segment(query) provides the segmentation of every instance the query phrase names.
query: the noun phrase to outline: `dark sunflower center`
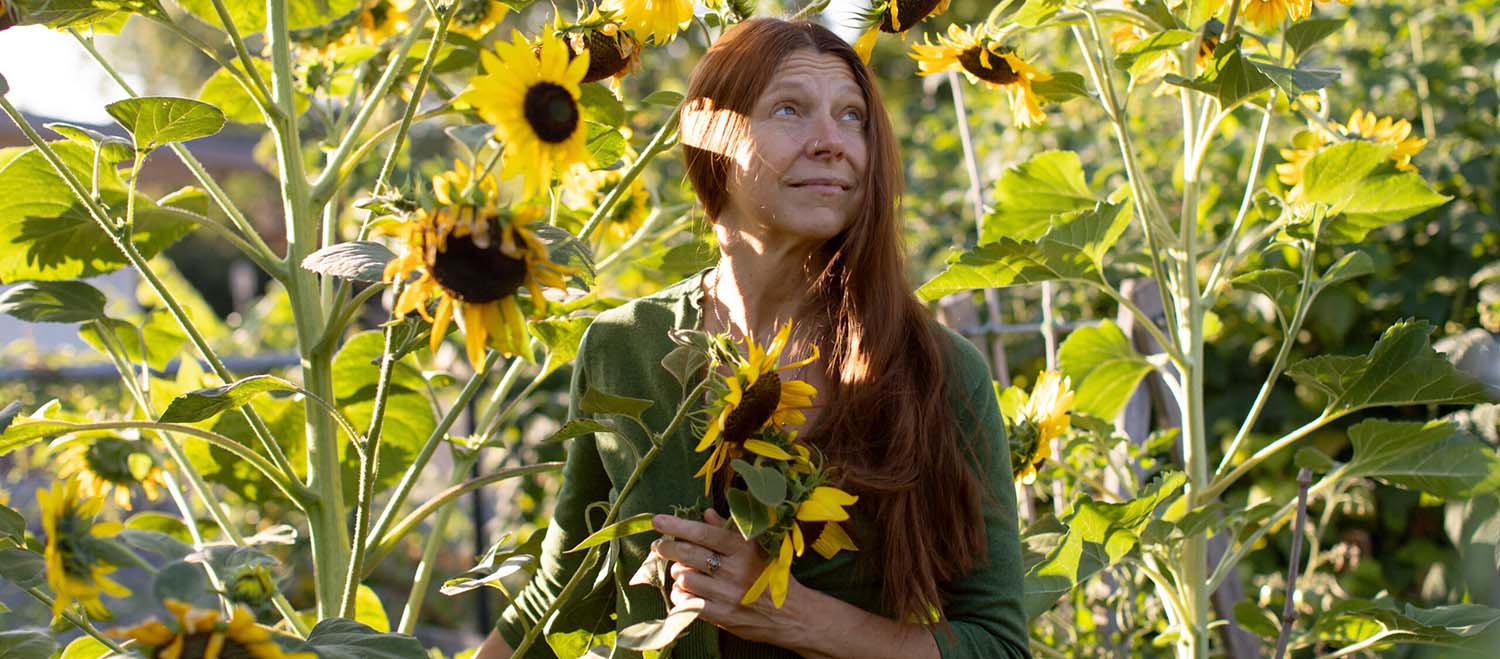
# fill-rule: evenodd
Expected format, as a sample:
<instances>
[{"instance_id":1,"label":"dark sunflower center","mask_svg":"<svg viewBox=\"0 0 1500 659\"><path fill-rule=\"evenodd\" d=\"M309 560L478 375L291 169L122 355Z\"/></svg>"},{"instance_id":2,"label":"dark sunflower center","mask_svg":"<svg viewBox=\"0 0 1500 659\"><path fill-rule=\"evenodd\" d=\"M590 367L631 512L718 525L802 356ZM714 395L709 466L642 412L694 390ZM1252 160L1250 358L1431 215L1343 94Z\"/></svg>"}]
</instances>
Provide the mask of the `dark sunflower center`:
<instances>
[{"instance_id":1,"label":"dark sunflower center","mask_svg":"<svg viewBox=\"0 0 1500 659\"><path fill-rule=\"evenodd\" d=\"M988 58L990 66L985 66L983 56L984 46L976 46L968 49L959 54L957 59L966 71L983 80L999 85L1013 84L1021 78L1020 74L1011 67L1008 60L1001 55L991 52Z\"/></svg>"},{"instance_id":2,"label":"dark sunflower center","mask_svg":"<svg viewBox=\"0 0 1500 659\"><path fill-rule=\"evenodd\" d=\"M210 632L196 632L183 636L182 652L177 656L181 659L255 659L259 656L249 648L238 641L233 639L227 639L218 653L209 654L209 646L214 633Z\"/></svg>"},{"instance_id":3,"label":"dark sunflower center","mask_svg":"<svg viewBox=\"0 0 1500 659\"><path fill-rule=\"evenodd\" d=\"M84 456L89 470L106 481L116 484L130 484L135 480L129 464L130 457L135 451L129 442L117 439L100 439L91 445Z\"/></svg>"},{"instance_id":4,"label":"dark sunflower center","mask_svg":"<svg viewBox=\"0 0 1500 659\"><path fill-rule=\"evenodd\" d=\"M773 371L760 376L754 384L742 394L740 403L729 415L725 423L724 436L726 441L738 443L745 441L769 421L779 404L781 396L781 384L779 376Z\"/></svg>"},{"instance_id":5,"label":"dark sunflower center","mask_svg":"<svg viewBox=\"0 0 1500 659\"><path fill-rule=\"evenodd\" d=\"M892 17L892 11L888 9L882 17L881 30L888 33L894 33L906 31L935 10L942 0L893 0L891 4L901 24L893 26Z\"/></svg>"},{"instance_id":6,"label":"dark sunflower center","mask_svg":"<svg viewBox=\"0 0 1500 659\"><path fill-rule=\"evenodd\" d=\"M446 291L465 303L481 304L498 300L512 294L524 283L527 270L524 259L511 257L501 252L498 240L492 240L488 247L481 248L468 236L448 236L445 250L438 253L433 263L428 264L429 272Z\"/></svg>"},{"instance_id":7,"label":"dark sunflower center","mask_svg":"<svg viewBox=\"0 0 1500 659\"><path fill-rule=\"evenodd\" d=\"M554 83L544 81L532 85L527 91L523 105L524 116L535 134L543 141L554 144L564 142L573 134L579 123L580 117L578 107L570 93L563 87Z\"/></svg>"},{"instance_id":8,"label":"dark sunflower center","mask_svg":"<svg viewBox=\"0 0 1500 659\"><path fill-rule=\"evenodd\" d=\"M460 2L454 13L453 22L463 26L471 26L479 23L489 15L489 0L465 0Z\"/></svg>"},{"instance_id":9,"label":"dark sunflower center","mask_svg":"<svg viewBox=\"0 0 1500 659\"><path fill-rule=\"evenodd\" d=\"M628 60L619 36L610 36L597 31L591 31L584 38L585 48L590 57L588 69L583 79L585 83L601 80L617 74L628 66Z\"/></svg>"}]
</instances>

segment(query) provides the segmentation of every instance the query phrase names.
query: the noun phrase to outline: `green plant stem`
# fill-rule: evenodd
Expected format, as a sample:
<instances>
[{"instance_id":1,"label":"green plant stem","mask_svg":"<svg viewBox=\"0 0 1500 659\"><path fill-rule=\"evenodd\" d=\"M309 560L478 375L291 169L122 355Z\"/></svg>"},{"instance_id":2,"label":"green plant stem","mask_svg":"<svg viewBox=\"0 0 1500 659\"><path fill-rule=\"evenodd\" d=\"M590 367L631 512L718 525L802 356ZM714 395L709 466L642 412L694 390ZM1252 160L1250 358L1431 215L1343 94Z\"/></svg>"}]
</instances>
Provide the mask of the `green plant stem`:
<instances>
[{"instance_id":1,"label":"green plant stem","mask_svg":"<svg viewBox=\"0 0 1500 659\"><path fill-rule=\"evenodd\" d=\"M1147 553L1142 559L1135 561L1136 566L1151 580L1163 597L1164 609L1168 615L1170 622L1179 626L1183 624L1185 614L1185 610L1181 596L1176 586L1163 570L1159 569L1154 558Z\"/></svg>"},{"instance_id":2,"label":"green plant stem","mask_svg":"<svg viewBox=\"0 0 1500 659\"><path fill-rule=\"evenodd\" d=\"M383 511L366 540L367 545L384 536L390 527L434 452L444 439L448 431L462 414L470 401L476 395L499 358L499 354L491 350L487 352L486 361L470 378L451 405L448 411L434 428L406 470L389 498ZM378 558L367 558L367 570L378 562ZM366 546L367 556L372 554L372 546Z\"/></svg>"},{"instance_id":3,"label":"green plant stem","mask_svg":"<svg viewBox=\"0 0 1500 659\"><path fill-rule=\"evenodd\" d=\"M630 185L639 175L650 161L670 147L675 142L683 104L679 104L671 113L661 128L657 131L640 156L626 169L621 178L595 210L578 234L578 239L586 243L603 222L620 199L624 197ZM486 169L492 168L502 151L498 151Z\"/></svg>"},{"instance_id":4,"label":"green plant stem","mask_svg":"<svg viewBox=\"0 0 1500 659\"><path fill-rule=\"evenodd\" d=\"M272 101L273 94L255 65L256 61L250 53L223 0L212 0L215 12L229 38L240 61L246 69L245 73L254 86L255 96L260 104L264 105L263 110L272 121L282 119L274 114L284 109L278 109ZM294 111L285 116L290 117L296 116Z\"/></svg>"},{"instance_id":5,"label":"green plant stem","mask_svg":"<svg viewBox=\"0 0 1500 659\"><path fill-rule=\"evenodd\" d=\"M340 294L334 296L335 304L334 311L332 315L333 319L326 327L323 335L316 344L316 349L322 351L330 351L335 346L355 314L359 311L368 300L384 291L388 285L384 283L373 283L363 289L351 299L344 301L344 295Z\"/></svg>"},{"instance_id":6,"label":"green plant stem","mask_svg":"<svg viewBox=\"0 0 1500 659\"><path fill-rule=\"evenodd\" d=\"M210 365L215 374L226 384L235 380L171 292L155 273L133 244L122 236L109 218L108 210L92 197L70 169L5 97L0 96L0 107L22 131L84 205L94 220L163 302L200 354ZM258 415L247 406L240 408L256 436L279 470L290 477L293 472L285 456Z\"/></svg>"},{"instance_id":7,"label":"green plant stem","mask_svg":"<svg viewBox=\"0 0 1500 659\"><path fill-rule=\"evenodd\" d=\"M1113 299L1139 320L1141 325L1162 348L1163 352L1180 368L1185 369L1187 364L1186 358L1178 350L1175 343L1162 333L1154 318L1147 314L1130 299L1113 286L1103 281L1083 280L1088 284L1092 285Z\"/></svg>"},{"instance_id":8,"label":"green plant stem","mask_svg":"<svg viewBox=\"0 0 1500 659\"><path fill-rule=\"evenodd\" d=\"M359 141L360 134L381 105L381 101L404 68L403 64L412 48L424 31L413 28L405 36L396 48L385 70L326 163L325 168L311 186L311 199L318 204L326 203L333 195L341 168ZM430 15L425 5L413 25L420 25ZM434 59L441 43L435 43L428 49L427 60ZM440 23L438 35L446 34L446 21ZM419 102L420 96L414 93L410 105ZM449 17L457 6L454 2L448 12ZM270 0L277 3L285 0Z\"/></svg>"},{"instance_id":9,"label":"green plant stem","mask_svg":"<svg viewBox=\"0 0 1500 659\"><path fill-rule=\"evenodd\" d=\"M671 437L709 384L710 379L703 379L683 400L672 420L661 434L652 436L652 445L634 469L612 504L600 526L602 528L614 523L623 504L639 481L642 475L659 454L667 438ZM583 561L560 592L558 596L538 618L537 624L532 625L511 655L517 657L524 657L549 619L562 604L569 601L573 592L592 569L601 551L609 543L604 543L590 548Z\"/></svg>"},{"instance_id":10,"label":"green plant stem","mask_svg":"<svg viewBox=\"0 0 1500 659\"><path fill-rule=\"evenodd\" d=\"M340 617L353 618L358 587L365 557L366 536L369 532L371 507L374 494L374 484L379 468L379 450L394 361L396 323L389 323L384 330L384 340L369 430L366 435L365 448L360 457L359 492L356 503L355 530L351 540L351 557L345 578L343 602L340 611ZM399 298L404 283L398 279L393 289L393 295Z\"/></svg>"},{"instance_id":11,"label":"green plant stem","mask_svg":"<svg viewBox=\"0 0 1500 659\"><path fill-rule=\"evenodd\" d=\"M1284 333L1283 340L1269 372L1259 391L1248 413L1214 473L1214 478L1219 478L1227 471L1232 460L1248 437L1264 407L1277 380L1283 371L1310 304L1312 296L1316 295L1315 286L1310 282L1314 261L1314 246L1303 252L1304 271L1293 316L1289 324L1283 327Z\"/></svg>"},{"instance_id":12,"label":"green plant stem","mask_svg":"<svg viewBox=\"0 0 1500 659\"><path fill-rule=\"evenodd\" d=\"M1264 111L1253 149L1251 166L1242 200L1231 227L1223 242L1223 246L1204 287L1204 303L1211 307L1217 299L1216 291L1222 278L1232 272L1234 264L1233 257L1238 253L1237 242L1253 199L1259 177L1272 112ZM1274 102L1274 89L1271 93Z\"/></svg>"},{"instance_id":13,"label":"green plant stem","mask_svg":"<svg viewBox=\"0 0 1500 659\"><path fill-rule=\"evenodd\" d=\"M106 636L91 624L86 616L81 617L72 612L65 609L60 616L66 621L104 645L119 656L128 656L128 652L119 644ZM37 588L33 587L23 589L33 597L51 609L54 604L54 599Z\"/></svg>"},{"instance_id":14,"label":"green plant stem","mask_svg":"<svg viewBox=\"0 0 1500 659\"><path fill-rule=\"evenodd\" d=\"M409 121L405 118L387 124L376 131L355 149L339 172L337 181L332 184L336 187L341 186L353 170L356 164L364 162L371 152L392 133L401 132L403 124L410 124L445 115L458 113L452 107L452 101L446 101L439 106L412 116ZM375 185L377 190L382 187L386 179L380 176ZM402 140L398 139L392 151L399 149ZM361 236L367 235L363 230Z\"/></svg>"},{"instance_id":15,"label":"green plant stem","mask_svg":"<svg viewBox=\"0 0 1500 659\"><path fill-rule=\"evenodd\" d=\"M1240 7L1242 0L1232 0L1228 15L1222 35L1222 41L1227 41L1233 38Z\"/></svg>"},{"instance_id":16,"label":"green plant stem","mask_svg":"<svg viewBox=\"0 0 1500 659\"><path fill-rule=\"evenodd\" d=\"M253 79L240 68L247 65L241 64L239 68L232 62L221 57L217 50L206 43L167 16L155 15L150 18L190 45L196 48L222 69L228 72L233 80L241 87L257 109L264 113L274 110L269 101L269 93L263 88L263 79L258 83L262 86L257 86L259 71L253 67L247 67L256 74L257 78Z\"/></svg>"},{"instance_id":17,"label":"green plant stem","mask_svg":"<svg viewBox=\"0 0 1500 659\"><path fill-rule=\"evenodd\" d=\"M538 372L517 396L509 397L508 392L515 378L514 370L508 370L500 385L492 396L486 410L481 415L482 422L474 426L480 430L476 436L482 438L489 438L497 434L502 424L508 421L520 402L528 398L540 385L549 373ZM502 409L498 405L508 397L509 401Z\"/></svg>"},{"instance_id":18,"label":"green plant stem","mask_svg":"<svg viewBox=\"0 0 1500 659\"><path fill-rule=\"evenodd\" d=\"M1203 499L1210 500L1220 494L1246 473L1271 456L1332 421L1342 417L1346 412L1334 413L1326 410L1315 419L1278 439L1255 453L1227 474L1214 479L1212 483L1202 494Z\"/></svg>"},{"instance_id":19,"label":"green plant stem","mask_svg":"<svg viewBox=\"0 0 1500 659\"><path fill-rule=\"evenodd\" d=\"M423 549L416 571L414 582L403 610L396 632L402 634L411 634L420 617L421 612L436 565L437 553L444 543L448 524L456 509L450 506L442 509L434 520L423 544ZM461 484L464 477L469 471L479 453L473 451L460 458L455 451L453 468L450 486Z\"/></svg>"},{"instance_id":20,"label":"green plant stem","mask_svg":"<svg viewBox=\"0 0 1500 659\"><path fill-rule=\"evenodd\" d=\"M1207 581L1210 590L1217 589L1230 572L1252 549L1265 535L1278 526L1288 516L1296 512L1297 499L1290 500L1265 520L1263 524L1233 548L1225 553ZM1327 489L1334 486L1343 478L1344 468L1340 467L1326 475L1307 490L1308 501L1312 501Z\"/></svg>"},{"instance_id":21,"label":"green plant stem","mask_svg":"<svg viewBox=\"0 0 1500 659\"><path fill-rule=\"evenodd\" d=\"M225 239L236 247L260 269L275 277L282 269L279 261L271 253L259 251L250 241L234 228L213 217L170 206L159 206L157 210L192 221L213 231L216 235Z\"/></svg>"},{"instance_id":22,"label":"green plant stem","mask_svg":"<svg viewBox=\"0 0 1500 659\"><path fill-rule=\"evenodd\" d=\"M476 478L465 481L460 484L448 488L426 501L393 526L379 541L370 553L372 565L389 553L400 539L424 519L433 513L462 496L487 485L512 478L561 470L565 462L543 462L498 471Z\"/></svg>"}]
</instances>

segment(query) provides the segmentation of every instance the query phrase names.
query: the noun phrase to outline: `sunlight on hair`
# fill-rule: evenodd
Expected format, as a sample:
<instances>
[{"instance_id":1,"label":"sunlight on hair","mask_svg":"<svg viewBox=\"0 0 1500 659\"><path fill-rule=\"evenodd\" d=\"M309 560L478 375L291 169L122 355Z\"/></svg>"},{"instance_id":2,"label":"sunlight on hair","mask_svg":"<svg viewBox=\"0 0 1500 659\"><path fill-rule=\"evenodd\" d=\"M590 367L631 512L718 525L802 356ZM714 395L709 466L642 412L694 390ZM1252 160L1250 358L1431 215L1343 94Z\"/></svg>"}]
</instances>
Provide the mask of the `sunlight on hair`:
<instances>
[{"instance_id":1,"label":"sunlight on hair","mask_svg":"<svg viewBox=\"0 0 1500 659\"><path fill-rule=\"evenodd\" d=\"M749 120L745 115L733 110L715 108L712 99L701 97L690 100L683 108L681 122L681 141L684 145L725 156L736 162L742 168L748 168L751 156L751 151L745 138L749 132Z\"/></svg>"}]
</instances>

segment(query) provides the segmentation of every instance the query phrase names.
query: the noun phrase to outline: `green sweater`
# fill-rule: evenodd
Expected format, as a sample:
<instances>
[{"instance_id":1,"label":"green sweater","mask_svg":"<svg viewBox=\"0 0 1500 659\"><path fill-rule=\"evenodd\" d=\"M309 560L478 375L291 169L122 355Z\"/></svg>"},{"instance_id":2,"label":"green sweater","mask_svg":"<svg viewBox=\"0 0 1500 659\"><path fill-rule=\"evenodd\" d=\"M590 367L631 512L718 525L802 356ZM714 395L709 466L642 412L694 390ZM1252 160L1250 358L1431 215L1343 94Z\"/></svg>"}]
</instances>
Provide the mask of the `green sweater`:
<instances>
[{"instance_id":1,"label":"green sweater","mask_svg":"<svg viewBox=\"0 0 1500 659\"><path fill-rule=\"evenodd\" d=\"M989 445L989 482L994 492L984 511L989 560L966 577L939 587L953 634L932 628L943 658L987 659L1029 657L1027 623L1022 604L1022 574L1015 501L1004 429L985 358L968 341L945 329L950 340L948 389L960 431ZM642 417L649 428L665 429L685 392L660 362L674 347L668 330L700 327L702 271L663 290L600 314L585 333L576 361L572 385L573 417L579 416L575 404L589 387L610 394L658 401ZM585 512L591 502L609 501L650 446L649 439L631 423L620 423L617 432L588 435L571 440L562 483L536 575L504 612L497 629L514 649L579 567L585 552L563 554L590 534ZM664 616L668 606L659 590L649 586L616 586L616 580L593 581L591 574L547 631L551 634L568 634L583 648L594 644L589 636ZM700 481L692 477L708 455L694 452L693 424L682 423L621 506L620 520L643 512L668 513L676 506L708 505ZM880 581L856 567L854 554L844 551L827 560L811 551L795 561L792 573L803 585L880 614ZM680 637L671 655L676 659L734 659L795 657L795 653L773 646L745 641L698 620ZM619 543L619 557L610 564L619 584L626 584L643 560L656 533L630 535ZM856 512L850 523L852 536L864 551L873 551L868 519ZM540 636L526 657L556 656ZM596 529L604 515L598 506L590 514Z\"/></svg>"}]
</instances>

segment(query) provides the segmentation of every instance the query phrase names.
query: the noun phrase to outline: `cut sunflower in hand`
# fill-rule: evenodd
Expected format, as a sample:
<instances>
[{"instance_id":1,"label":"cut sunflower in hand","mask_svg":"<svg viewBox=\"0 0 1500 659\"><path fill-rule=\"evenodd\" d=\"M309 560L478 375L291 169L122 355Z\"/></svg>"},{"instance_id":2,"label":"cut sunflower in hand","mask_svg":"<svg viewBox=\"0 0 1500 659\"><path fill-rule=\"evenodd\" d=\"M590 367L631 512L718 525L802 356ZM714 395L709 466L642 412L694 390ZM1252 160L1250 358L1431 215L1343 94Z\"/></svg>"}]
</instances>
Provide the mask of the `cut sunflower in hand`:
<instances>
[{"instance_id":1,"label":"cut sunflower in hand","mask_svg":"<svg viewBox=\"0 0 1500 659\"><path fill-rule=\"evenodd\" d=\"M1030 395L1008 426L1008 434L1014 479L1027 485L1035 481L1037 470L1051 453L1050 445L1052 440L1062 435L1070 426L1069 412L1072 406L1074 396L1069 378L1063 377L1059 372L1048 370L1040 375Z\"/></svg>"},{"instance_id":2,"label":"cut sunflower in hand","mask_svg":"<svg viewBox=\"0 0 1500 659\"><path fill-rule=\"evenodd\" d=\"M705 495L710 491L713 476L727 463L749 449L762 448L760 444L750 444L756 434L769 424L782 428L799 426L807 421L803 410L811 407L817 392L813 386L802 380L782 380L780 373L807 365L817 360L819 355L815 345L811 355L800 361L778 366L778 362L793 329L793 323L788 321L764 349L751 336L746 339L748 358L733 353L725 356L730 373L714 383L719 392L708 409L709 421L695 451L701 452L712 449L710 457L693 477L705 477Z\"/></svg>"},{"instance_id":3,"label":"cut sunflower in hand","mask_svg":"<svg viewBox=\"0 0 1500 659\"><path fill-rule=\"evenodd\" d=\"M127 511L132 509L131 488L139 485L149 500L155 501L159 495L159 488L164 486L163 473L139 442L118 437L68 438L55 458L59 480L78 480L81 495L90 498L113 499L116 506Z\"/></svg>"},{"instance_id":4,"label":"cut sunflower in hand","mask_svg":"<svg viewBox=\"0 0 1500 659\"><path fill-rule=\"evenodd\" d=\"M694 5L692 0L605 0L599 8L617 19L623 27L634 33L639 40L644 42L649 38L652 44L660 46L670 42L682 28L694 16Z\"/></svg>"},{"instance_id":5,"label":"cut sunflower in hand","mask_svg":"<svg viewBox=\"0 0 1500 659\"><path fill-rule=\"evenodd\" d=\"M507 356L530 356L525 319L516 297L522 288L529 290L534 316L544 316L547 305L543 288L566 289L566 276L576 273L573 268L551 262L546 245L524 225L532 218L525 207L518 213L498 211L492 203L496 184L492 177L470 186L471 173L462 162L456 162L454 171L435 176L432 187L440 205L432 210L421 210L408 222L380 226L382 232L399 237L405 243L405 253L388 263L383 276L387 283L420 272L419 278L402 291L393 311L400 318L415 311L432 324L430 346L435 353L454 318L464 333L467 356L476 369L482 364L487 344ZM430 314L426 306L436 297L436 311ZM459 197L462 191L471 188L468 198Z\"/></svg>"},{"instance_id":6,"label":"cut sunflower in hand","mask_svg":"<svg viewBox=\"0 0 1500 659\"><path fill-rule=\"evenodd\" d=\"M590 57L587 51L570 58L569 46L553 35L542 35L538 52L519 31L514 31L510 42L497 42L495 53L481 52L481 62L485 73L475 77L460 99L475 108L483 119L495 125L495 137L504 144L504 165L500 174L506 178L521 175L525 178L524 195L529 198L547 191L554 176L567 178L587 171L592 161L586 147L586 123L580 103L580 85L590 66Z\"/></svg>"},{"instance_id":7,"label":"cut sunflower in hand","mask_svg":"<svg viewBox=\"0 0 1500 659\"><path fill-rule=\"evenodd\" d=\"M791 565L795 557L801 557L807 545L806 538L812 537L812 548L827 560L843 550L857 551L857 547L839 523L849 519L848 507L854 504L859 498L832 486L819 485L806 490L803 499L795 504L795 513L783 516L784 522L777 524L760 539L760 544L773 559L764 568L742 597L741 604L748 605L768 591L775 607L780 608L784 604L789 583Z\"/></svg>"},{"instance_id":8,"label":"cut sunflower in hand","mask_svg":"<svg viewBox=\"0 0 1500 659\"><path fill-rule=\"evenodd\" d=\"M868 63L879 33L884 32L902 35L903 39L908 31L922 20L942 14L949 7L951 0L873 0L871 6L859 13L859 23L862 27L861 35L854 44L854 48L862 60Z\"/></svg>"},{"instance_id":9,"label":"cut sunflower in hand","mask_svg":"<svg viewBox=\"0 0 1500 659\"><path fill-rule=\"evenodd\" d=\"M1412 126L1407 120L1386 116L1379 116L1361 109L1354 109L1347 123L1332 122L1330 126L1336 132L1337 136L1325 130L1315 129L1301 131L1294 137L1292 147L1279 151L1286 162L1276 165L1279 180L1286 185L1295 186L1300 184L1305 166L1313 157L1335 141L1362 140L1395 147L1387 156L1399 170L1413 172L1418 171L1410 159L1427 144L1427 139L1411 136Z\"/></svg>"},{"instance_id":10,"label":"cut sunflower in hand","mask_svg":"<svg viewBox=\"0 0 1500 659\"><path fill-rule=\"evenodd\" d=\"M124 528L119 522L96 522L103 503L102 497L81 498L78 480L54 481L50 491L38 489L37 494L46 541L44 553L48 583L54 592L53 615L58 617L73 601L80 603L89 617L97 619L108 619L112 616L100 598L101 594L119 598L129 596L131 591L107 577L118 568L103 558L101 544Z\"/></svg>"},{"instance_id":11,"label":"cut sunflower in hand","mask_svg":"<svg viewBox=\"0 0 1500 659\"><path fill-rule=\"evenodd\" d=\"M313 652L286 652L278 645L269 628L257 624L252 613L243 607L235 607L228 621L223 620L222 613L215 609L197 609L186 603L168 598L164 604L173 617L165 622L153 619L134 627L109 631L112 637L134 641L132 648L152 659L318 659Z\"/></svg>"},{"instance_id":12,"label":"cut sunflower in hand","mask_svg":"<svg viewBox=\"0 0 1500 659\"><path fill-rule=\"evenodd\" d=\"M1042 72L1027 62L1012 48L993 40L986 34L950 25L947 36L940 36L937 45L929 42L913 45L912 59L917 61L920 75L932 75L951 71L963 73L972 83L981 83L993 89L1006 91L1012 99L1012 115L1017 126L1025 127L1043 123L1047 117L1040 107L1040 100L1032 88L1033 82L1050 80L1052 75Z\"/></svg>"}]
</instances>

